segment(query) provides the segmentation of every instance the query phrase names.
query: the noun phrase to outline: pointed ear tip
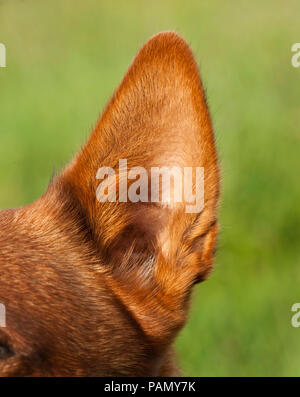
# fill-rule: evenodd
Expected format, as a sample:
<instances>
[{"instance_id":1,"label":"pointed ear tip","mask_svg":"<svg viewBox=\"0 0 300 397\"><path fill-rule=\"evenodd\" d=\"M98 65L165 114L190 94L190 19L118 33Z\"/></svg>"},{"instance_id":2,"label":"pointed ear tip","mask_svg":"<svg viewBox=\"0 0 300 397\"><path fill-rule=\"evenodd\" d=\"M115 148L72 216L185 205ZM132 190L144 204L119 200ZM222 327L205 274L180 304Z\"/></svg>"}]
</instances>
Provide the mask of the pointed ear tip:
<instances>
[{"instance_id":1,"label":"pointed ear tip","mask_svg":"<svg viewBox=\"0 0 300 397\"><path fill-rule=\"evenodd\" d=\"M156 34L149 39L142 48L142 51L149 51L154 55L160 53L166 54L172 52L172 54L180 57L181 55L185 58L194 58L192 51L186 40L180 35L175 31L163 31Z\"/></svg>"},{"instance_id":2,"label":"pointed ear tip","mask_svg":"<svg viewBox=\"0 0 300 397\"><path fill-rule=\"evenodd\" d=\"M175 31L169 30L171 31L162 31L155 34L147 41L150 42L155 42L153 41L159 42L163 42L172 44L177 43L182 43L186 45L187 47L187 43L186 41L180 34Z\"/></svg>"},{"instance_id":3,"label":"pointed ear tip","mask_svg":"<svg viewBox=\"0 0 300 397\"><path fill-rule=\"evenodd\" d=\"M168 31L162 31L155 34L149 39L149 42L153 40L162 41L160 40L172 42L181 41L185 42L184 38L178 33L176 31L170 30L166 30Z\"/></svg>"}]
</instances>

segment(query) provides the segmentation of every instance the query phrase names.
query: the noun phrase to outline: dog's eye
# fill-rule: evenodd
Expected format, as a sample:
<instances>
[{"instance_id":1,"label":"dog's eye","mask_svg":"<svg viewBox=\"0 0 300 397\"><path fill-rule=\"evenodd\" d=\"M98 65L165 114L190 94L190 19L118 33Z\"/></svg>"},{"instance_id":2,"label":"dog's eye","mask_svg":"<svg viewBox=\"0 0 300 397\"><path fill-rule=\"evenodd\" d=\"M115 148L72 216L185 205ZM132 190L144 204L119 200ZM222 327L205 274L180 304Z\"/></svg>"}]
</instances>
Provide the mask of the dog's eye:
<instances>
[{"instance_id":1,"label":"dog's eye","mask_svg":"<svg viewBox=\"0 0 300 397\"><path fill-rule=\"evenodd\" d=\"M14 355L14 353L11 348L7 345L3 344L0 343L0 360L6 359Z\"/></svg>"}]
</instances>

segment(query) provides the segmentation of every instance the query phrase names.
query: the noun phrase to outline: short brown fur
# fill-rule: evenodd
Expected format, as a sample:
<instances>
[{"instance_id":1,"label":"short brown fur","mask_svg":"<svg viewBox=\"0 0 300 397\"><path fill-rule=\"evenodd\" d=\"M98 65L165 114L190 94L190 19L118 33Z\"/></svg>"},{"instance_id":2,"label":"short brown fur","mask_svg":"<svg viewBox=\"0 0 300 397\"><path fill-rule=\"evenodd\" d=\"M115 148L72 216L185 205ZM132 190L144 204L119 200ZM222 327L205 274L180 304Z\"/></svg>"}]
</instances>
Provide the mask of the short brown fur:
<instances>
[{"instance_id":1,"label":"short brown fur","mask_svg":"<svg viewBox=\"0 0 300 397\"><path fill-rule=\"evenodd\" d=\"M0 328L0 344L6 348L6 355L0 350L0 376L171 376L179 374L173 355L171 346L178 332L186 322L190 293L194 284L207 278L212 268L217 232L217 205L219 193L219 174L212 126L197 66L190 48L182 38L173 32L165 32L152 37L139 52L102 115L84 148L59 176L54 178L45 194L33 204L19 209L0 211L0 302L6 305L7 328ZM96 199L96 192L99 182L96 178L97 170L104 165L117 169L119 159L128 159L128 167L141 166L147 169L154 166L205 167L205 209L199 214L186 214L181 203L166 208L158 203L99 203Z\"/></svg>"}]
</instances>

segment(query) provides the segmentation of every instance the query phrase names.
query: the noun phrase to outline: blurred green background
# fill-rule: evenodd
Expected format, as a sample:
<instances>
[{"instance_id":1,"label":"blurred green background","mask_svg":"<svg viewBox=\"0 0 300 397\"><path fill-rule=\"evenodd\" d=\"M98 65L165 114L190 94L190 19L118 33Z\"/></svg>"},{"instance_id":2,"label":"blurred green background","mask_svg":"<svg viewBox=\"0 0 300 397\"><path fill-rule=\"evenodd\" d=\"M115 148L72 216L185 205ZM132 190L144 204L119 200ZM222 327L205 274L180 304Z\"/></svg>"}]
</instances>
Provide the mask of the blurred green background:
<instances>
[{"instance_id":1,"label":"blurred green background","mask_svg":"<svg viewBox=\"0 0 300 397\"><path fill-rule=\"evenodd\" d=\"M220 208L221 231L215 270L210 280L197 287L194 295L189 324L181 333L177 343L180 363L186 376L300 376L300 328L291 327L291 305L300 301L300 186L299 182L300 70L291 66L291 45L300 41L300 1L196 1L156 0L152 1L0 0L0 41L7 47L7 68L0 68L0 208L23 205L34 200L43 193L53 172L69 161L88 135L101 110L118 84L137 50L151 35L162 30L176 30L186 38L196 55L204 81L215 127L223 175L222 202Z\"/></svg>"}]
</instances>

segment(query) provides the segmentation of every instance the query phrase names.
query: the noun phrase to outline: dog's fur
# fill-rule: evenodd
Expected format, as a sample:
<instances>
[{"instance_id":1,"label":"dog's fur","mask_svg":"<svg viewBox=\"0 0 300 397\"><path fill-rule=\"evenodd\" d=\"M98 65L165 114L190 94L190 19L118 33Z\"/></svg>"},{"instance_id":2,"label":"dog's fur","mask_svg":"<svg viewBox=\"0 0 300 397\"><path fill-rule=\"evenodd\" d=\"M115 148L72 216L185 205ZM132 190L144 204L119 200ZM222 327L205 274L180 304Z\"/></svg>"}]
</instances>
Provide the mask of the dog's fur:
<instances>
[{"instance_id":1,"label":"dog's fur","mask_svg":"<svg viewBox=\"0 0 300 397\"><path fill-rule=\"evenodd\" d=\"M186 321L189 298L193 285L207 277L212 268L217 230L216 210L219 193L219 174L212 126L197 66L191 50L183 39L174 32L165 32L152 37L139 52L94 129L88 142L73 161L61 174L53 179L45 194L33 204L17 209L0 211L0 302L6 306L7 328L0 328L0 376L171 376L179 373L174 363L171 345ZM96 198L97 185L96 172L102 166L117 167L120 158L128 158L128 167L139 166L149 169L153 166L196 166L205 168L205 205L201 214L186 214L182 203L165 207L159 203L99 203Z\"/></svg>"}]
</instances>

